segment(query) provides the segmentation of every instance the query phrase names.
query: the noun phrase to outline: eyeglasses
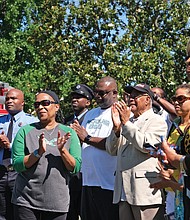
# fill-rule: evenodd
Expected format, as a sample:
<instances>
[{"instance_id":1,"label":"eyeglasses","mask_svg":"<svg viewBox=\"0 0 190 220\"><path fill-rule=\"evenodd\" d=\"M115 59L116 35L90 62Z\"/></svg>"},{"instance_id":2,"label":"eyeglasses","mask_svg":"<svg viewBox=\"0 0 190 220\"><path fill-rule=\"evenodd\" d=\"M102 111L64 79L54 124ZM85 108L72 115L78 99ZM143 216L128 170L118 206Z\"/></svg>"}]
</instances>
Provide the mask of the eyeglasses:
<instances>
[{"instance_id":1,"label":"eyeglasses","mask_svg":"<svg viewBox=\"0 0 190 220\"><path fill-rule=\"evenodd\" d=\"M101 91L103 90L97 91L95 89L94 94L96 97L97 95L103 98L104 97L110 93L111 92L116 90L105 91Z\"/></svg>"},{"instance_id":2,"label":"eyeglasses","mask_svg":"<svg viewBox=\"0 0 190 220\"><path fill-rule=\"evenodd\" d=\"M40 105L45 106L49 106L51 104L57 104L59 103L48 100L43 100L39 102L34 102L34 106L35 108L39 108Z\"/></svg>"},{"instance_id":3,"label":"eyeglasses","mask_svg":"<svg viewBox=\"0 0 190 220\"><path fill-rule=\"evenodd\" d=\"M187 97L183 95L178 95L180 96L175 96L171 97L172 104L173 103L177 102L176 101L180 104L184 103L185 101L190 100L190 97Z\"/></svg>"},{"instance_id":4,"label":"eyeglasses","mask_svg":"<svg viewBox=\"0 0 190 220\"><path fill-rule=\"evenodd\" d=\"M150 96L147 94L142 94L135 96L131 96L130 94L129 99L135 99L135 100L143 96Z\"/></svg>"}]
</instances>

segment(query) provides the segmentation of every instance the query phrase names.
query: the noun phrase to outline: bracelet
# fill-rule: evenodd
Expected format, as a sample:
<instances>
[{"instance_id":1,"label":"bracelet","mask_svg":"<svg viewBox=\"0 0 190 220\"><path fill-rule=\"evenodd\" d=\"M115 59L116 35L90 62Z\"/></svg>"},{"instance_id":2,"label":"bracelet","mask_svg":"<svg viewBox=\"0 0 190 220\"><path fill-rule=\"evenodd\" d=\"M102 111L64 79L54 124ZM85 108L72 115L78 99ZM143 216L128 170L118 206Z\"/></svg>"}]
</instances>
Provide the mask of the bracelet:
<instances>
[{"instance_id":1,"label":"bracelet","mask_svg":"<svg viewBox=\"0 0 190 220\"><path fill-rule=\"evenodd\" d=\"M39 155L38 150L37 148L33 153L36 158L41 158L41 155Z\"/></svg>"}]
</instances>

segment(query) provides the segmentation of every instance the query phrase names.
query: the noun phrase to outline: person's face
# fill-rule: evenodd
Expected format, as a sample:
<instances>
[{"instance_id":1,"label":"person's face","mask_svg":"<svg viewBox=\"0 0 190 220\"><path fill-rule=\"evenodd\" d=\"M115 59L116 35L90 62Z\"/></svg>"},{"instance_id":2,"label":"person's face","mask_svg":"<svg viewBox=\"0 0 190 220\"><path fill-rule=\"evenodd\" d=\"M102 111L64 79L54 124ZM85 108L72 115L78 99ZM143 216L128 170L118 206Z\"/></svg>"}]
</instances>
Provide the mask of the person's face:
<instances>
[{"instance_id":1,"label":"person's face","mask_svg":"<svg viewBox=\"0 0 190 220\"><path fill-rule=\"evenodd\" d=\"M94 91L95 97L95 99L97 103L101 108L102 109L106 109L110 107L117 99L117 92L111 83L107 82L101 82L101 81L97 83Z\"/></svg>"},{"instance_id":2,"label":"person's face","mask_svg":"<svg viewBox=\"0 0 190 220\"><path fill-rule=\"evenodd\" d=\"M188 94L187 90L184 88L179 88L176 92L172 102L174 105L176 112L177 115L180 116L184 117L185 116L188 114L190 114L190 94Z\"/></svg>"},{"instance_id":3,"label":"person's face","mask_svg":"<svg viewBox=\"0 0 190 220\"><path fill-rule=\"evenodd\" d=\"M153 93L157 94L159 97L164 98L164 95L162 90L158 88L153 88L151 89Z\"/></svg>"},{"instance_id":4,"label":"person's face","mask_svg":"<svg viewBox=\"0 0 190 220\"><path fill-rule=\"evenodd\" d=\"M73 93L72 98L71 104L74 112L79 114L83 112L85 109L89 107L90 103L90 101L86 98L85 97L80 95L81 94L74 94Z\"/></svg>"},{"instance_id":5,"label":"person's face","mask_svg":"<svg viewBox=\"0 0 190 220\"><path fill-rule=\"evenodd\" d=\"M54 100L52 97L45 93L38 93L40 94L36 95L36 99L34 104L35 110L40 121L40 122L44 122L46 123L50 122L55 121L56 114L59 109L59 104L54 104L55 101ZM48 101L43 103L44 100L46 100Z\"/></svg>"},{"instance_id":6,"label":"person's face","mask_svg":"<svg viewBox=\"0 0 190 220\"><path fill-rule=\"evenodd\" d=\"M135 117L137 117L143 113L147 108L148 100L149 102L150 96L147 94L143 93L136 90L132 90L131 94L130 95L129 102L129 106Z\"/></svg>"},{"instance_id":7,"label":"person's face","mask_svg":"<svg viewBox=\"0 0 190 220\"><path fill-rule=\"evenodd\" d=\"M23 93L20 90L12 89L6 94L5 102L5 106L6 110L10 113L8 114L14 115L23 110L24 102L24 97Z\"/></svg>"},{"instance_id":8,"label":"person's face","mask_svg":"<svg viewBox=\"0 0 190 220\"><path fill-rule=\"evenodd\" d=\"M123 99L127 105L129 105L130 99L130 94L126 92L123 92Z\"/></svg>"},{"instance_id":9,"label":"person's face","mask_svg":"<svg viewBox=\"0 0 190 220\"><path fill-rule=\"evenodd\" d=\"M189 80L190 80L190 59L189 57L188 60L186 60L185 64L186 62L186 73Z\"/></svg>"}]
</instances>

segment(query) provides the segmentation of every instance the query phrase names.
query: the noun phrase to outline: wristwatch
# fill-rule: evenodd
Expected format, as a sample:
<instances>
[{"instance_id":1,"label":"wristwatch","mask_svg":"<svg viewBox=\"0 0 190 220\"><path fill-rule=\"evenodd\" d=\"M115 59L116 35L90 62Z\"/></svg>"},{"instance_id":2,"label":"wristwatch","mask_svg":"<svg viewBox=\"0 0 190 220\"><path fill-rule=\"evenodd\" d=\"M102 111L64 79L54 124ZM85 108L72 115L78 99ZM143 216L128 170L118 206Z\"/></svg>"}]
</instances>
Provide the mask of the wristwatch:
<instances>
[{"instance_id":1,"label":"wristwatch","mask_svg":"<svg viewBox=\"0 0 190 220\"><path fill-rule=\"evenodd\" d=\"M40 158L41 158L41 155L39 155L38 150L37 148L33 153L35 157Z\"/></svg>"},{"instance_id":2,"label":"wristwatch","mask_svg":"<svg viewBox=\"0 0 190 220\"><path fill-rule=\"evenodd\" d=\"M89 144L90 140L92 136L88 135L84 138L84 142L88 144Z\"/></svg>"}]
</instances>

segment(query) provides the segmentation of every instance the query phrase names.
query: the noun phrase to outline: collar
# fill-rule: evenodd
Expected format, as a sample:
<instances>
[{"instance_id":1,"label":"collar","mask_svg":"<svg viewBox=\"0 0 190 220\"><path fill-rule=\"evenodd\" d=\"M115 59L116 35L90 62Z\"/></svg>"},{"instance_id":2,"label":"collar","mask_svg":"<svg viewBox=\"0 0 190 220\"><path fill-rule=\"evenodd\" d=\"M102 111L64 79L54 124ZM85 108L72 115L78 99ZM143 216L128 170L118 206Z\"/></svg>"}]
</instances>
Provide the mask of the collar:
<instances>
[{"instance_id":1,"label":"collar","mask_svg":"<svg viewBox=\"0 0 190 220\"><path fill-rule=\"evenodd\" d=\"M24 114L25 114L23 110L14 115L14 121L16 121L20 119L23 115ZM11 118L13 116L9 114L8 116L10 121Z\"/></svg>"},{"instance_id":2,"label":"collar","mask_svg":"<svg viewBox=\"0 0 190 220\"><path fill-rule=\"evenodd\" d=\"M86 112L89 110L87 108L84 112L77 116L74 114L74 120L76 117L79 121L80 117L81 119L83 115L87 113Z\"/></svg>"}]
</instances>

